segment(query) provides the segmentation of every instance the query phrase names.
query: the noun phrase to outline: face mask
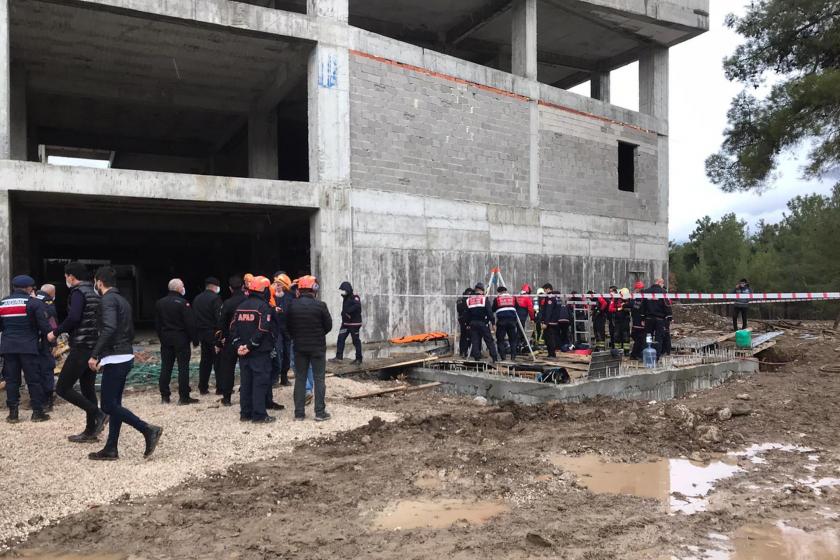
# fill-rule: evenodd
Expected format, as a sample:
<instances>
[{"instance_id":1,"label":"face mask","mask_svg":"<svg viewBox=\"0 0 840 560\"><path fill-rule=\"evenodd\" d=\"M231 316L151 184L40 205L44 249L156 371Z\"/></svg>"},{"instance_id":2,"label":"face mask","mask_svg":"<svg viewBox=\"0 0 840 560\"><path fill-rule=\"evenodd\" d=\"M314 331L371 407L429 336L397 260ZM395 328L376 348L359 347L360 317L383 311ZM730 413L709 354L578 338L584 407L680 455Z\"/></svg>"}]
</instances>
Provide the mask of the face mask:
<instances>
[{"instance_id":1,"label":"face mask","mask_svg":"<svg viewBox=\"0 0 840 560\"><path fill-rule=\"evenodd\" d=\"M67 288L70 289L73 287L69 280L66 280L65 283Z\"/></svg>"},{"instance_id":2,"label":"face mask","mask_svg":"<svg viewBox=\"0 0 840 560\"><path fill-rule=\"evenodd\" d=\"M95 287L94 285L95 290L98 294L102 295L102 288L101 283L97 282L96 281Z\"/></svg>"},{"instance_id":3,"label":"face mask","mask_svg":"<svg viewBox=\"0 0 840 560\"><path fill-rule=\"evenodd\" d=\"M344 290L340 290L340 294L343 296L346 296L347 294L348 293Z\"/></svg>"},{"instance_id":4,"label":"face mask","mask_svg":"<svg viewBox=\"0 0 840 560\"><path fill-rule=\"evenodd\" d=\"M221 293L220 292L220 287L217 286L213 288L213 292L217 294Z\"/></svg>"},{"instance_id":5,"label":"face mask","mask_svg":"<svg viewBox=\"0 0 840 560\"><path fill-rule=\"evenodd\" d=\"M180 290L180 294L183 296L185 296L186 292L185 288L183 288Z\"/></svg>"}]
</instances>

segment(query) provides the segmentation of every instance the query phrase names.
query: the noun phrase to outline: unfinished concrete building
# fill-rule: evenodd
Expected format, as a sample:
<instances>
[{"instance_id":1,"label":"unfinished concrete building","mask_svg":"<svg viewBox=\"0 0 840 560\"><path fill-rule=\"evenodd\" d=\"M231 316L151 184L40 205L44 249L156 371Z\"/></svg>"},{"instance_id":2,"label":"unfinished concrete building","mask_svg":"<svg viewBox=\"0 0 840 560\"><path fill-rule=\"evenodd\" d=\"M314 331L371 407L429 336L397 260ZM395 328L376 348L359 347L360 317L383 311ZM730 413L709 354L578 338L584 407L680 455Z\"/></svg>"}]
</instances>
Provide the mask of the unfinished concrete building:
<instances>
[{"instance_id":1,"label":"unfinished concrete building","mask_svg":"<svg viewBox=\"0 0 840 560\"><path fill-rule=\"evenodd\" d=\"M10 274L25 273L63 285L60 266L70 258L119 266L124 293L133 301L138 321L147 321L170 276L182 276L194 296L205 276L284 269L293 275L310 271L320 276L326 300L337 316L339 282L348 278L364 297L367 341L452 326L455 302L440 295L459 293L499 264L510 283L550 281L563 290L594 288L662 275L667 270L668 194L668 48L707 30L709 0L0 0L0 281L7 287ZM610 105L610 71L639 60L639 112ZM100 160L102 169L47 164L60 156ZM589 98L566 90L591 80Z\"/></svg>"}]
</instances>

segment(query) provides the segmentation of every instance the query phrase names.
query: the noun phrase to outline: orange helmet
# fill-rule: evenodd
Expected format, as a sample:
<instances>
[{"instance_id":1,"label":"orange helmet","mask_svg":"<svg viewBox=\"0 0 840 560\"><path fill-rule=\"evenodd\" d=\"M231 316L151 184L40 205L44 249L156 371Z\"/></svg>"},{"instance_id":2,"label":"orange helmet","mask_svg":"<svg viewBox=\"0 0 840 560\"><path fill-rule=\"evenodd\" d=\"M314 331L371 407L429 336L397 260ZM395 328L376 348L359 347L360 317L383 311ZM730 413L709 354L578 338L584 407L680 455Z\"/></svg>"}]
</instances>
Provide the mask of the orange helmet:
<instances>
[{"instance_id":1,"label":"orange helmet","mask_svg":"<svg viewBox=\"0 0 840 560\"><path fill-rule=\"evenodd\" d=\"M644 290L645 287L644 282L640 281L637 281L634 285L634 290L640 291L638 290Z\"/></svg>"},{"instance_id":2,"label":"orange helmet","mask_svg":"<svg viewBox=\"0 0 840 560\"><path fill-rule=\"evenodd\" d=\"M250 289L250 285L254 278L255 278L253 274L249 273L247 273L243 275L243 279L244 285L246 289Z\"/></svg>"},{"instance_id":3,"label":"orange helmet","mask_svg":"<svg viewBox=\"0 0 840 560\"><path fill-rule=\"evenodd\" d=\"M318 289L318 285L316 277L310 275L306 275L298 279L296 283L300 289L308 289L314 291Z\"/></svg>"},{"instance_id":4,"label":"orange helmet","mask_svg":"<svg viewBox=\"0 0 840 560\"><path fill-rule=\"evenodd\" d=\"M283 273L278 275L274 278L275 282L279 283L287 292L291 288L292 282L287 274Z\"/></svg>"},{"instance_id":5,"label":"orange helmet","mask_svg":"<svg viewBox=\"0 0 840 560\"><path fill-rule=\"evenodd\" d=\"M271 284L267 277L261 276L256 276L258 277L253 277L248 286L249 291L261 293L268 289Z\"/></svg>"}]
</instances>

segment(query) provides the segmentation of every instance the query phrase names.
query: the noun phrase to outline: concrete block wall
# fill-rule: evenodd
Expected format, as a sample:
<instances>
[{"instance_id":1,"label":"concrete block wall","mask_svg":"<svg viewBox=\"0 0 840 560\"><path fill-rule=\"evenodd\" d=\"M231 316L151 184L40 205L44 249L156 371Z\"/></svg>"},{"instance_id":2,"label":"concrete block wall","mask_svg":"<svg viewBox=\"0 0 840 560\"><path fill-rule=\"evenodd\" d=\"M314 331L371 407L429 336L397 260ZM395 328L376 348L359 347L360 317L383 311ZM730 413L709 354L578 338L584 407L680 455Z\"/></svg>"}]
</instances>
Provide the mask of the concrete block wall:
<instances>
[{"instance_id":1,"label":"concrete block wall","mask_svg":"<svg viewBox=\"0 0 840 560\"><path fill-rule=\"evenodd\" d=\"M486 280L491 267L500 266L509 287L550 282L560 290L606 289L610 284L629 285L639 276L649 282L667 271L667 223L659 219L657 132L551 102L539 102L537 135L532 135L534 99L459 79L436 70L406 65L356 52L350 52L350 160L353 262L349 276L365 302L365 339L371 341L431 330L456 330L454 296L476 282ZM617 187L617 148L619 139L639 145L636 193L621 193ZM538 200L529 197L529 183L533 172L538 173Z\"/></svg>"}]
</instances>

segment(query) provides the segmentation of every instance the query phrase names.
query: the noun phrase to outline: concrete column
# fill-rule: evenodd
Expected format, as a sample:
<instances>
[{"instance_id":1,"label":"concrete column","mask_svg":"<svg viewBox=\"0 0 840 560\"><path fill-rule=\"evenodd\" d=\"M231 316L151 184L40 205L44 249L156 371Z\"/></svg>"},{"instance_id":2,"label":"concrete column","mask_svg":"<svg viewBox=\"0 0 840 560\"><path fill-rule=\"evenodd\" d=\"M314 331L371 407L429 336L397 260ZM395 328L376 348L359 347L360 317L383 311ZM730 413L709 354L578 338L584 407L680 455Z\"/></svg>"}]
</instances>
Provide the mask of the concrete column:
<instances>
[{"instance_id":1,"label":"concrete column","mask_svg":"<svg viewBox=\"0 0 840 560\"><path fill-rule=\"evenodd\" d=\"M512 11L512 60L511 65L513 74L535 80L537 79L537 0L514 0Z\"/></svg>"},{"instance_id":2,"label":"concrete column","mask_svg":"<svg viewBox=\"0 0 840 560\"><path fill-rule=\"evenodd\" d=\"M322 287L322 298L327 304L335 320L339 320L341 301L337 286L345 279L353 282L351 189L350 174L350 109L349 86L349 53L347 49L319 43L313 50L308 64L308 78L310 182L317 183L321 190L320 209L311 221L311 250L312 272L318 276ZM331 335L333 342L337 333L336 328Z\"/></svg>"},{"instance_id":3,"label":"concrete column","mask_svg":"<svg viewBox=\"0 0 840 560\"><path fill-rule=\"evenodd\" d=\"M28 137L26 72L24 67L14 66L11 71L11 92L10 141L10 153L11 159L23 161L27 161L29 141Z\"/></svg>"},{"instance_id":4,"label":"concrete column","mask_svg":"<svg viewBox=\"0 0 840 560\"><path fill-rule=\"evenodd\" d=\"M278 127L276 110L271 110L264 113L250 113L248 121L248 142L249 178L271 179L275 180L279 177L278 164L278 144L277 127Z\"/></svg>"},{"instance_id":5,"label":"concrete column","mask_svg":"<svg viewBox=\"0 0 840 560\"><path fill-rule=\"evenodd\" d=\"M591 87L591 98L599 100L610 104L610 89L611 85L610 78L610 72L593 72L590 79Z\"/></svg>"},{"instance_id":6,"label":"concrete column","mask_svg":"<svg viewBox=\"0 0 840 560\"><path fill-rule=\"evenodd\" d=\"M344 22L348 22L349 10L349 0L307 0L307 14L319 17L329 18Z\"/></svg>"},{"instance_id":7,"label":"concrete column","mask_svg":"<svg viewBox=\"0 0 840 560\"><path fill-rule=\"evenodd\" d=\"M0 159L10 159L11 129L11 119L10 60L9 27L9 0L0 0Z\"/></svg>"},{"instance_id":8,"label":"concrete column","mask_svg":"<svg viewBox=\"0 0 840 560\"><path fill-rule=\"evenodd\" d=\"M667 120L669 104L669 50L664 47L656 47L650 49L641 56L639 63L639 109L641 113Z\"/></svg>"},{"instance_id":9,"label":"concrete column","mask_svg":"<svg viewBox=\"0 0 840 560\"><path fill-rule=\"evenodd\" d=\"M0 293L7 294L10 287L11 275L10 276L11 258L11 216L9 200L9 192L6 190L0 190Z\"/></svg>"}]
</instances>

